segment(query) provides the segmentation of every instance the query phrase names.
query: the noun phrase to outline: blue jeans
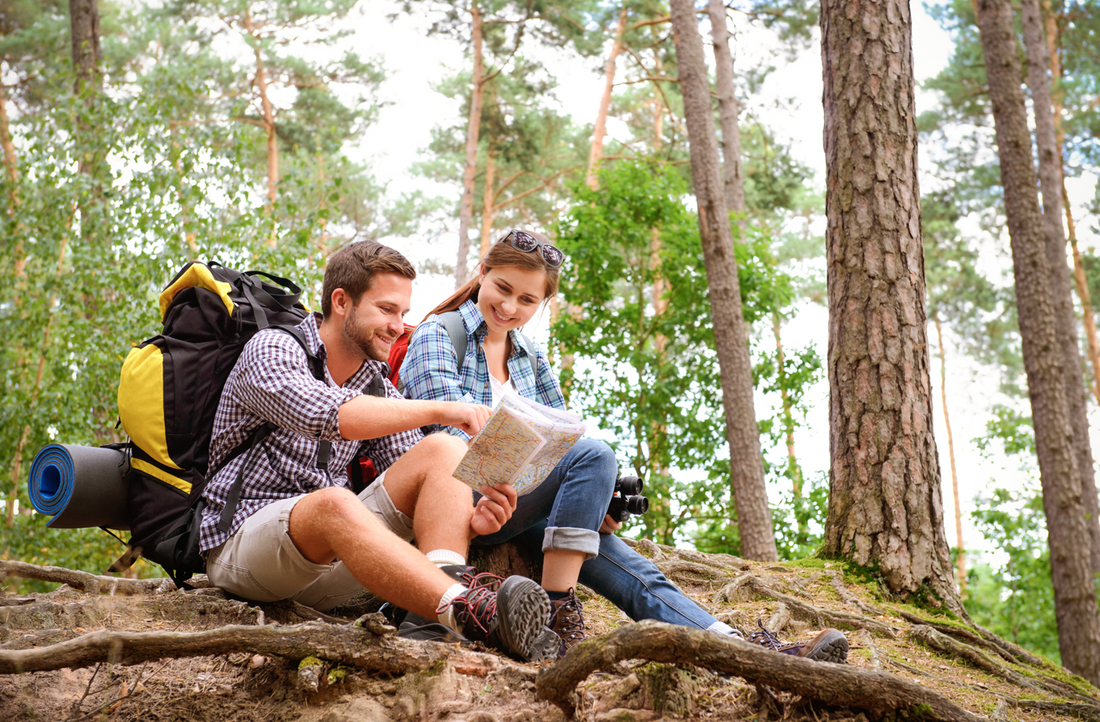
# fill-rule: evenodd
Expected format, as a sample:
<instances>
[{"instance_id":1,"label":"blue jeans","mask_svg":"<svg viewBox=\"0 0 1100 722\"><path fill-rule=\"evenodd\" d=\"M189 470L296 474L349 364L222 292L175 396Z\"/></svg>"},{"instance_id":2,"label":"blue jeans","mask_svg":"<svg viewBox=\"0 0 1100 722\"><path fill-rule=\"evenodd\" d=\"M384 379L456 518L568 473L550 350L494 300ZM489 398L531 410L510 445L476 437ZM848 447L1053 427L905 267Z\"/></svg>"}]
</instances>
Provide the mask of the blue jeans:
<instances>
[{"instance_id":1,"label":"blue jeans","mask_svg":"<svg viewBox=\"0 0 1100 722\"><path fill-rule=\"evenodd\" d=\"M501 530L494 534L475 538L472 543L480 545L495 545L511 539L539 524L542 530L541 551L562 550L583 552L590 560L600 552L600 535L597 531L603 522L614 488L617 471L617 462L613 451L603 442L582 438L569 451L545 480L534 490L518 498L516 511ZM475 492L475 501L481 496Z\"/></svg>"},{"instance_id":2,"label":"blue jeans","mask_svg":"<svg viewBox=\"0 0 1100 722\"><path fill-rule=\"evenodd\" d=\"M590 556L581 568L580 581L611 602L635 621L647 619L707 629L716 623L716 619L687 597L649 560L636 552L617 536L598 533L613 493L617 467L613 451L601 442L582 438L537 489L519 498L515 513L499 532L473 539L474 544L491 545L514 539L519 544L530 548L582 550Z\"/></svg>"}]
</instances>

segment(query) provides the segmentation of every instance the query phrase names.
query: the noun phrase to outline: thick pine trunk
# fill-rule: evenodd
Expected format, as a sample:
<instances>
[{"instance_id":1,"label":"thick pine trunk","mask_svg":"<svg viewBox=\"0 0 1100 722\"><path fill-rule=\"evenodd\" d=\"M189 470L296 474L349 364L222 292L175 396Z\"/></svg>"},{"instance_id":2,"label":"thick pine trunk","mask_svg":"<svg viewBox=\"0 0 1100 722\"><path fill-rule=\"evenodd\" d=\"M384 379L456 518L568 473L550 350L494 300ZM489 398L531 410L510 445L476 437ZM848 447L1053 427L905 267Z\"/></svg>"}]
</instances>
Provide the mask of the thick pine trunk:
<instances>
[{"instance_id":1,"label":"thick pine trunk","mask_svg":"<svg viewBox=\"0 0 1100 722\"><path fill-rule=\"evenodd\" d=\"M696 22L693 0L673 0L670 4L690 148L691 163L709 291L731 460L732 490L737 509L743 557L757 560L776 560L777 554L766 490L760 444L753 399L753 388L746 326L743 319L732 234L719 165L719 156L702 42Z\"/></svg>"},{"instance_id":2,"label":"thick pine trunk","mask_svg":"<svg viewBox=\"0 0 1100 722\"><path fill-rule=\"evenodd\" d=\"M1045 33L1038 0L1023 0L1022 8L1024 32L1028 61L1028 85L1031 91L1035 121L1046 250L1051 270L1051 288L1056 317L1058 338L1064 355L1064 368L1067 401L1089 534L1092 566L1094 573L1100 572L1100 514L1090 441L1084 381L1081 365L1069 267L1066 256L1066 239L1062 223L1062 157L1056 138L1051 100L1051 82L1047 72L1049 62Z\"/></svg>"},{"instance_id":3,"label":"thick pine trunk","mask_svg":"<svg viewBox=\"0 0 1100 722\"><path fill-rule=\"evenodd\" d=\"M1046 517L1060 650L1064 666L1095 684L1100 684L1100 624L1089 556L1081 553L1081 545L1088 535L1063 370L1065 356L1057 336L1057 322L1050 284L1051 275L1041 212L1036 193L1038 184L1034 167L1024 98L1020 86L1021 71L1013 27L1012 8L1007 0L978 0L978 21L994 117L1002 183L1013 258L1016 297Z\"/></svg>"},{"instance_id":4,"label":"thick pine trunk","mask_svg":"<svg viewBox=\"0 0 1100 722\"><path fill-rule=\"evenodd\" d=\"M961 504L952 430L948 407L948 397L946 389L946 357L941 325L938 315L934 313L933 320L936 331L940 357L941 397L948 447L949 464L951 473L955 523L957 553L956 566L956 580L961 596L966 599L966 558L963 533Z\"/></svg>"},{"instance_id":5,"label":"thick pine trunk","mask_svg":"<svg viewBox=\"0 0 1100 722\"><path fill-rule=\"evenodd\" d=\"M725 193L728 211L742 215L746 210L741 155L741 144L738 115L739 107L735 92L732 55L729 46L729 36L726 18L726 10L722 0L708 0L708 12L712 30L712 39L716 68L716 84L722 139L722 151ZM744 238L744 218L739 218L738 225L741 232L739 240Z\"/></svg>"},{"instance_id":6,"label":"thick pine trunk","mask_svg":"<svg viewBox=\"0 0 1100 722\"><path fill-rule=\"evenodd\" d=\"M596 119L586 175L586 183L588 187L594 190L598 187L598 176L599 164L603 154L606 131L606 124L612 96L616 71L616 61L623 48L623 41L628 15L628 8L624 5L620 13L612 47L605 64L605 84Z\"/></svg>"},{"instance_id":7,"label":"thick pine trunk","mask_svg":"<svg viewBox=\"0 0 1100 722\"><path fill-rule=\"evenodd\" d=\"M468 118L463 179L463 194L460 206L458 249L455 270L455 285L456 289L466 282L469 250L469 230L472 222L478 146L480 135L480 125L484 87L484 76L482 18L479 6L474 1L469 8L472 26L473 74L471 84L471 98Z\"/></svg>"},{"instance_id":8,"label":"thick pine trunk","mask_svg":"<svg viewBox=\"0 0 1100 722\"><path fill-rule=\"evenodd\" d=\"M824 547L826 555L846 557L864 566L876 565L892 590L906 595L930 586L956 613L965 614L955 588L943 518L940 471L934 438L925 307L925 280L920 218L910 12L904 0L852 3L826 0L821 13L827 179L827 253L830 320L828 370L830 390L831 484Z\"/></svg>"}]
</instances>

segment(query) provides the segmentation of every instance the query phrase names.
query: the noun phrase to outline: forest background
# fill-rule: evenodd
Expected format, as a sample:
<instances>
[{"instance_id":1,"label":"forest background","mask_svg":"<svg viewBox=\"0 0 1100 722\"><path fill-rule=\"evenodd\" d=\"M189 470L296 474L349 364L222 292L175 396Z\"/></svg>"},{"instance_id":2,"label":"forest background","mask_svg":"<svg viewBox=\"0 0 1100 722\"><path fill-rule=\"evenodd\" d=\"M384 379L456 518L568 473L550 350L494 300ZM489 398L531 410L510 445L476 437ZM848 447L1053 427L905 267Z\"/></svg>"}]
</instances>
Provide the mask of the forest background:
<instances>
[{"instance_id":1,"label":"forest background","mask_svg":"<svg viewBox=\"0 0 1100 722\"><path fill-rule=\"evenodd\" d=\"M49 441L95 444L121 440L115 425L118 369L128 347L157 332L156 295L178 267L193 257L276 271L306 285L314 307L326 252L354 238L374 238L401 249L419 266L413 322L472 270L481 247L513 225L546 229L571 256L552 333L548 314L536 336L553 351L572 401L617 448L623 468L642 475L655 505L625 532L708 551L741 553L718 375L671 32L663 3L600 4L303 1L100 2L99 55L90 74L73 62L67 1L7 0L0 2L0 137L4 142L3 278L0 305L4 382L0 450L7 481L3 558L101 571L122 547L98 530L54 531L30 511L24 482L34 452ZM1011 640L1058 659L1046 540L990 111L971 3L914 7L922 203L931 345L937 428L947 510L954 509L948 481L957 476L962 538L965 597L973 618ZM733 3L727 10L740 111L745 210L735 220L741 294L750 333L757 411L779 557L803 557L821 546L828 488L824 178L821 132L820 36L816 5L794 2ZM1087 287L1100 292L1096 183L1097 73L1092 3L1053 4L1060 28L1066 182Z\"/></svg>"}]
</instances>

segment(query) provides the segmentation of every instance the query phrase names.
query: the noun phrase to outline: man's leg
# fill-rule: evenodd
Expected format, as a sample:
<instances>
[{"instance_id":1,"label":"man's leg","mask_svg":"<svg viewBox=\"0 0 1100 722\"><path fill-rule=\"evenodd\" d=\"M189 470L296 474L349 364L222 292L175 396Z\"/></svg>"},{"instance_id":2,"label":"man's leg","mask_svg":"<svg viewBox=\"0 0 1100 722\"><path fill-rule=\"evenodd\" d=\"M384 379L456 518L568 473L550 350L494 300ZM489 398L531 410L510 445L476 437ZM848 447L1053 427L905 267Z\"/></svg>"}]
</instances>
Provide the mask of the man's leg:
<instances>
[{"instance_id":1,"label":"man's leg","mask_svg":"<svg viewBox=\"0 0 1100 722\"><path fill-rule=\"evenodd\" d=\"M472 489L452 476L468 447L464 441L450 434L438 433L427 436L387 469L382 483L396 508L413 519L413 527L418 546L425 553L440 550L449 550L465 560L470 537L470 520L474 513Z\"/></svg>"},{"instance_id":2,"label":"man's leg","mask_svg":"<svg viewBox=\"0 0 1100 722\"><path fill-rule=\"evenodd\" d=\"M422 553L398 537L364 507L356 495L346 489L333 487L307 494L295 505L289 520L289 535L295 546L308 561L318 564L330 564L338 557L358 581L377 595L429 619L437 619L436 609L444 595L456 582L427 560Z\"/></svg>"}]
</instances>

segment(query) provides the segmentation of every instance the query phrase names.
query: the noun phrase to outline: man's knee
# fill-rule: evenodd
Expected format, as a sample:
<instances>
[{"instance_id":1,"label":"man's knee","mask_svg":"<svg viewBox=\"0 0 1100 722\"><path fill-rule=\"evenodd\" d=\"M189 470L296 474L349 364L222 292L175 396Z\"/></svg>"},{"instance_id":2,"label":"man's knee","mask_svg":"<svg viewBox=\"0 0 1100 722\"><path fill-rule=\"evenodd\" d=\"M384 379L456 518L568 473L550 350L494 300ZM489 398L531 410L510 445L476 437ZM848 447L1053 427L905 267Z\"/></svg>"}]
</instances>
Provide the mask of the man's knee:
<instances>
[{"instance_id":1,"label":"man's knee","mask_svg":"<svg viewBox=\"0 0 1100 722\"><path fill-rule=\"evenodd\" d=\"M439 432L427 436L418 443L415 448L422 450L422 453L430 454L432 458L438 459L441 463L445 460L452 460L455 467L469 448L465 440L447 433Z\"/></svg>"},{"instance_id":2,"label":"man's knee","mask_svg":"<svg viewBox=\"0 0 1100 722\"><path fill-rule=\"evenodd\" d=\"M373 520L373 516L351 490L343 487L327 487L309 493L296 504L291 514L291 527L317 522L324 526L331 526L354 519L359 520L369 519Z\"/></svg>"}]
</instances>

